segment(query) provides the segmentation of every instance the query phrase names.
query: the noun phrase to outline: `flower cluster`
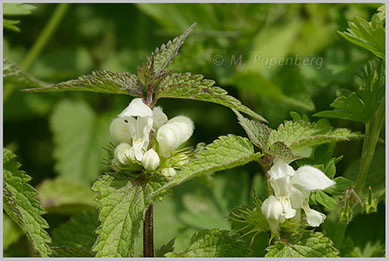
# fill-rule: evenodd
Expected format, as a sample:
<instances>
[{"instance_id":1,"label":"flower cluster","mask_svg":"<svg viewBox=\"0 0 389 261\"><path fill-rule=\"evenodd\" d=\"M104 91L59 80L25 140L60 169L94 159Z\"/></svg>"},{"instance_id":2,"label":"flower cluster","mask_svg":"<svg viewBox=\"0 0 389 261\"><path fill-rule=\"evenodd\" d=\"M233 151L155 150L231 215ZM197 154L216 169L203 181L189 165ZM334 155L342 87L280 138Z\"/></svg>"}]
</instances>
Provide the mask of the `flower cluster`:
<instances>
[{"instance_id":1,"label":"flower cluster","mask_svg":"<svg viewBox=\"0 0 389 261\"><path fill-rule=\"evenodd\" d=\"M276 159L274 164L271 168L268 173L270 177L269 181L274 193L265 200L262 205L261 211L268 221L272 232L277 235L280 223L284 223L286 219L293 219L293 222L301 222L301 210L304 210L307 222L310 226L315 227L319 226L324 220L326 216L324 214L310 208L309 205L309 196L312 191L322 190L334 185L336 183L327 177L322 171L312 166L306 165L301 167L296 171L289 165L283 161Z\"/></svg>"},{"instance_id":2,"label":"flower cluster","mask_svg":"<svg viewBox=\"0 0 389 261\"><path fill-rule=\"evenodd\" d=\"M152 110L149 106L145 104L141 98L134 98L131 102L111 123L110 128L110 133L112 138L117 145L114 152L114 157L112 161L112 165L120 168L132 165L141 165L147 172L153 172L159 169L163 175L171 177L175 175L175 169L171 166L166 166L166 164L161 164L164 158L169 158L172 152L176 150L185 142L190 138L193 133L194 127L193 123L188 117L182 116L175 117L169 120L160 107L156 107Z\"/></svg>"}]
</instances>

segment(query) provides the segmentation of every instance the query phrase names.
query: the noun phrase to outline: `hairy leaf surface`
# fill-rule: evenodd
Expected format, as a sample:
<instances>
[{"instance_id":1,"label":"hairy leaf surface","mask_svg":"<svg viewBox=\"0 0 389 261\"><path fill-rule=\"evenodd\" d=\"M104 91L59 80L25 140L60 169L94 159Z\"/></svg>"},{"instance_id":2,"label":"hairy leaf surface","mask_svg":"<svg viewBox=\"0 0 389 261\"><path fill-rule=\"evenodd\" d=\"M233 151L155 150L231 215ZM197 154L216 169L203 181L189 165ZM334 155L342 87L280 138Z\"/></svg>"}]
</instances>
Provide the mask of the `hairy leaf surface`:
<instances>
[{"instance_id":1,"label":"hairy leaf surface","mask_svg":"<svg viewBox=\"0 0 389 261\"><path fill-rule=\"evenodd\" d=\"M238 237L229 235L229 231L225 230L212 229L210 230L207 229L193 235L189 246L184 252L180 253L170 253L166 254L166 257L249 257L252 255L252 251L250 250L248 245L242 240Z\"/></svg>"},{"instance_id":2,"label":"hairy leaf surface","mask_svg":"<svg viewBox=\"0 0 389 261\"><path fill-rule=\"evenodd\" d=\"M305 233L293 243L287 244L283 242L278 241L276 244L269 247L267 249L268 252L265 257L338 257L339 251L333 246L333 242L329 239L323 236L323 234L319 232L309 232Z\"/></svg>"},{"instance_id":3,"label":"hairy leaf surface","mask_svg":"<svg viewBox=\"0 0 389 261\"><path fill-rule=\"evenodd\" d=\"M230 95L223 89L219 87L213 86L215 82L211 80L203 79L203 75L193 75L189 73L173 73L166 77L161 83L156 93L156 98L170 98L191 99L215 103L240 111L249 115L254 118L262 121L266 121L264 118L245 106L238 100Z\"/></svg>"},{"instance_id":4,"label":"hairy leaf surface","mask_svg":"<svg viewBox=\"0 0 389 261\"><path fill-rule=\"evenodd\" d=\"M15 159L17 156L7 149L3 149L3 196L4 209L11 218L21 227L28 238L31 241L34 248L41 256L46 257L51 253L48 243L52 242L48 234L45 230L48 226L47 221L43 219L41 215L45 214L45 211L34 197L39 193L27 183L32 179L23 171L19 170L20 164Z\"/></svg>"},{"instance_id":5,"label":"hairy leaf surface","mask_svg":"<svg viewBox=\"0 0 389 261\"><path fill-rule=\"evenodd\" d=\"M196 154L195 158L185 165L182 168L172 179L161 188L156 191L152 196L155 196L163 190L176 186L190 179L206 173L218 171L232 168L243 165L251 161L258 159L261 155L260 153L255 153L252 143L246 138L229 134L231 135L220 137L212 143L206 146L204 150Z\"/></svg>"}]
</instances>

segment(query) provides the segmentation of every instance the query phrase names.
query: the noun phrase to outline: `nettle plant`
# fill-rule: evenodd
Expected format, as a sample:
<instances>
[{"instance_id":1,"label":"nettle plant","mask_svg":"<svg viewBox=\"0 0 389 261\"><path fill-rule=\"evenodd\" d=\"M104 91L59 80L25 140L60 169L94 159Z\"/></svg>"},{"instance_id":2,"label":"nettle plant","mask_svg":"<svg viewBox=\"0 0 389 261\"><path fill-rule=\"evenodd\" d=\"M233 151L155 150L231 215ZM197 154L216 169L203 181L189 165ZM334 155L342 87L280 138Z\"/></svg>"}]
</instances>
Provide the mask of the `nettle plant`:
<instances>
[{"instance_id":1,"label":"nettle plant","mask_svg":"<svg viewBox=\"0 0 389 261\"><path fill-rule=\"evenodd\" d=\"M49 87L28 89L32 92L87 91L135 96L110 124L111 147L106 149L109 155L106 163L111 169L99 177L92 187L99 210L99 220L87 215L72 219L67 229L74 232L87 230L86 224L100 225L95 232L98 236L91 249L86 247L87 243L49 245L51 239L45 230L48 226L42 215L44 210L34 198L36 191L27 184L29 177L19 169L19 165L10 151L4 149L4 209L23 229L41 256L72 256L129 257L135 254L134 246L143 224L143 257L247 257L255 255L252 246L255 239L264 238L267 242L266 257L338 257L347 224L356 213L363 211L370 213L376 211L377 203L371 191L363 202L359 196L371 163L384 117L385 100L384 95L384 38L383 17L381 13L373 16L371 23L359 18L350 25L350 32L343 34L348 40L367 48L377 55L377 60L368 65L360 80L361 88L347 96L340 97L331 105L335 110L317 113L315 116L359 121L366 124L365 136L343 128L333 128L326 118L311 123L307 116L291 112L292 120L283 123L275 129L268 128L266 120L218 87L214 86L214 81L189 73L176 73L168 69L194 24L183 34L155 51L145 63L137 68L138 74L119 73L103 70ZM172 188L199 176L244 165L252 161L257 162L263 171L267 190L267 198L259 198L253 193L251 206L242 205L231 210L229 218L232 230L207 229L194 234L186 250L180 253L174 252L174 239L154 252L153 235L153 211L153 206L170 194ZM194 147L186 147L185 143L192 136L195 124L189 117L179 116L170 119L157 104L160 98L190 99L216 103L232 108L249 138L228 134L207 145L201 143ZM364 138L360 173L355 183L336 173L336 165L343 157L332 157L336 142ZM314 232L326 219L326 215L315 209L318 205L338 211L339 226L334 242L320 232Z\"/></svg>"}]
</instances>

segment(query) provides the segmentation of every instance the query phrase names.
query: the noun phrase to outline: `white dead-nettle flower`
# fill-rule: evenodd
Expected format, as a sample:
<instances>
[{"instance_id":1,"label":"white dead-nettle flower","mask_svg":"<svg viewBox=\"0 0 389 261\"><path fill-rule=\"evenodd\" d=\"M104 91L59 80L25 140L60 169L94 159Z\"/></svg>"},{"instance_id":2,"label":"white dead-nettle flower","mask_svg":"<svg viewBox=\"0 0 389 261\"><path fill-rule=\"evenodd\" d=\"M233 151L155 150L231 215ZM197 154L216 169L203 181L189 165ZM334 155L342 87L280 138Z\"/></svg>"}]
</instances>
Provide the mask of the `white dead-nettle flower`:
<instances>
[{"instance_id":1,"label":"white dead-nettle flower","mask_svg":"<svg viewBox=\"0 0 389 261\"><path fill-rule=\"evenodd\" d=\"M174 151L176 149L190 138L193 133L194 127L193 122L188 117L182 116L177 116L170 120L164 125L160 127L157 133L157 140L159 144L159 151L161 156L166 157L170 156L170 152Z\"/></svg>"},{"instance_id":2,"label":"white dead-nettle flower","mask_svg":"<svg viewBox=\"0 0 389 261\"><path fill-rule=\"evenodd\" d=\"M158 167L160 163L160 159L158 155L155 151L154 149L149 149L143 156L141 162L144 168L148 171L153 171L158 168Z\"/></svg>"},{"instance_id":3,"label":"white dead-nettle flower","mask_svg":"<svg viewBox=\"0 0 389 261\"><path fill-rule=\"evenodd\" d=\"M283 215L282 216L283 208L281 202L272 195L264 201L262 205L261 210L262 213L268 221L270 227L273 234L276 234L280 223L284 222L285 219Z\"/></svg>"},{"instance_id":4,"label":"white dead-nettle flower","mask_svg":"<svg viewBox=\"0 0 389 261\"><path fill-rule=\"evenodd\" d=\"M130 157L130 153L131 147L129 144L125 143L121 143L115 148L114 155L114 162L118 162L117 161L124 165L129 164L131 160Z\"/></svg>"},{"instance_id":5,"label":"white dead-nettle flower","mask_svg":"<svg viewBox=\"0 0 389 261\"><path fill-rule=\"evenodd\" d=\"M132 144L129 156L132 160L137 159L135 160L141 161L142 158L148 147L149 143L149 135L153 126L153 112L150 107L145 104L141 98L137 98L132 100L128 107L121 112L116 119L113 120L110 127L111 137L117 141L122 142L131 143L132 139Z\"/></svg>"},{"instance_id":6,"label":"white dead-nettle flower","mask_svg":"<svg viewBox=\"0 0 389 261\"><path fill-rule=\"evenodd\" d=\"M265 217L272 216L270 224L273 229L277 230L279 224L290 218L299 218L301 209L303 209L306 215L307 221L310 226L317 227L324 221L325 215L310 208L308 203L311 191L322 190L334 185L336 183L327 177L323 172L316 168L308 165L300 167L296 172L293 168L283 161L279 160L275 160L275 163L269 171L270 178L269 180L274 192L274 197L270 197L263 202L262 211L264 213ZM278 218L266 213L273 208L268 205L274 205L274 208L278 209L281 204L282 210Z\"/></svg>"},{"instance_id":7,"label":"white dead-nettle flower","mask_svg":"<svg viewBox=\"0 0 389 261\"><path fill-rule=\"evenodd\" d=\"M163 114L163 111L161 107L155 107L153 110L153 127L154 131L156 131L168 121L168 118L164 112Z\"/></svg>"},{"instance_id":8,"label":"white dead-nettle flower","mask_svg":"<svg viewBox=\"0 0 389 261\"><path fill-rule=\"evenodd\" d=\"M131 143L132 136L134 135L135 131L136 120L132 117L124 117L120 118L116 118L111 122L110 129L110 134L114 141L117 142L121 143L123 142L127 143Z\"/></svg>"},{"instance_id":9,"label":"white dead-nettle flower","mask_svg":"<svg viewBox=\"0 0 389 261\"><path fill-rule=\"evenodd\" d=\"M171 167L168 167L161 170L162 175L164 175L166 177L174 177L172 176L176 175L176 173L175 169Z\"/></svg>"}]
</instances>

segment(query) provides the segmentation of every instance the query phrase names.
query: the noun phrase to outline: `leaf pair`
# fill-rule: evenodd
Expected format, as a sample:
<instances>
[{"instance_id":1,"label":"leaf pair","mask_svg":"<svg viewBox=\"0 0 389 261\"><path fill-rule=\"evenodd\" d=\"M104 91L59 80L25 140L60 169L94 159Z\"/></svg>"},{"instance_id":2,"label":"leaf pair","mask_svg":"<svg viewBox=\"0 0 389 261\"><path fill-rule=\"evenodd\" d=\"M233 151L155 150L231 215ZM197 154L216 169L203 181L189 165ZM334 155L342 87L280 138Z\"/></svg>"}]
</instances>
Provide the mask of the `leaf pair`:
<instances>
[{"instance_id":1,"label":"leaf pair","mask_svg":"<svg viewBox=\"0 0 389 261\"><path fill-rule=\"evenodd\" d=\"M127 73L118 73L107 70L95 71L90 75L85 75L81 76L77 79L63 82L49 87L28 89L24 91L37 92L76 91L86 91L115 94L125 94L143 98L148 104L155 104L159 98L171 98L190 99L210 102L219 104L245 113L258 120L265 121L265 119L244 105L238 100L233 97L228 95L226 91L218 87L214 86L214 81L205 79L200 75L192 75L189 73L176 73L166 72L166 70L178 53L179 49L195 24L193 24L185 33L171 41L168 44L156 49L147 62L138 67L138 75ZM40 86L32 85L35 88Z\"/></svg>"}]
</instances>

